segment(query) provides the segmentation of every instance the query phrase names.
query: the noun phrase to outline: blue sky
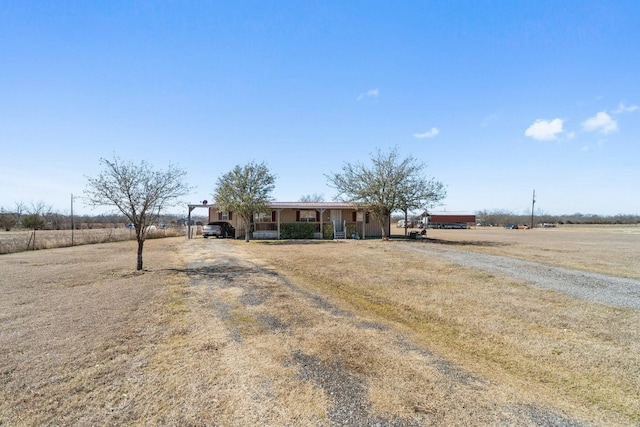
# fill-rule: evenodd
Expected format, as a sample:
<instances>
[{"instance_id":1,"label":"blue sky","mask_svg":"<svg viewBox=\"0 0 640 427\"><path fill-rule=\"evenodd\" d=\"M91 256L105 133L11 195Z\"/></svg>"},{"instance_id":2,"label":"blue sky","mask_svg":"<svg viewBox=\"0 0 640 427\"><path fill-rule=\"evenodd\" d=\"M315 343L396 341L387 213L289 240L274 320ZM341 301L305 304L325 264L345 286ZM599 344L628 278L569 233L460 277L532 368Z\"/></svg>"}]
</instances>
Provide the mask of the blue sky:
<instances>
[{"instance_id":1,"label":"blue sky","mask_svg":"<svg viewBox=\"0 0 640 427\"><path fill-rule=\"evenodd\" d=\"M437 210L466 211L504 209L520 213L529 211L534 188L539 211L554 214L589 213L605 215L640 213L640 25L639 1L320 1L76 1L0 1L0 206L10 210L17 202L42 203L68 214L71 193L81 196L88 177L99 174L101 157L149 162L160 169L173 162L188 171L187 182L197 189L183 200L194 203L210 198L217 179L237 164L263 160L277 177L274 199L294 202L304 195L318 193L331 200L335 191L327 186L326 174L339 171L345 162L368 161L372 152L397 147L402 156L412 156L428 165L426 173L446 184L448 196ZM79 200L74 203L75 213L96 213Z\"/></svg>"}]
</instances>

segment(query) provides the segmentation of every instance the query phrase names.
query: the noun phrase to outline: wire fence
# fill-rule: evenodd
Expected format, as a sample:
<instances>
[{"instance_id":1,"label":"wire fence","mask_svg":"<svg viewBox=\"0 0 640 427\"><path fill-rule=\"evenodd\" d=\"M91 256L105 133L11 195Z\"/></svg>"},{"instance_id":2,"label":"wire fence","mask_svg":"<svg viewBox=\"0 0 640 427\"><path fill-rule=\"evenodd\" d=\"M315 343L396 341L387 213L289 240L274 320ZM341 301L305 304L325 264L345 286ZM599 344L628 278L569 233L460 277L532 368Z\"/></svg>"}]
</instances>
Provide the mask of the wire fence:
<instances>
[{"instance_id":1,"label":"wire fence","mask_svg":"<svg viewBox=\"0 0 640 427\"><path fill-rule=\"evenodd\" d=\"M48 249L119 241L136 240L134 229L121 228L88 229L74 230L31 230L0 232L0 254L4 254L34 250ZM186 236L186 229L182 227L170 227L151 231L147 235L147 239L170 237Z\"/></svg>"}]
</instances>

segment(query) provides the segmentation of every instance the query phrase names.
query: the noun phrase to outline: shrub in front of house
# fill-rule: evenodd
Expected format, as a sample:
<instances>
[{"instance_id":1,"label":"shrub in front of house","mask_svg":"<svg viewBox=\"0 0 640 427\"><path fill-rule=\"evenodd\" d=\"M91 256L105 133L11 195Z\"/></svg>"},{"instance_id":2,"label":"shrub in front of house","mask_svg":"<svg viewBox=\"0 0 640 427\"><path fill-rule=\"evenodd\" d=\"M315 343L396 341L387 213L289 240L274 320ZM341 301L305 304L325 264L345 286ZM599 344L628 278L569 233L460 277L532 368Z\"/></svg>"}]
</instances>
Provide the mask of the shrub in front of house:
<instances>
[{"instance_id":1,"label":"shrub in front of house","mask_svg":"<svg viewBox=\"0 0 640 427\"><path fill-rule=\"evenodd\" d=\"M333 224L323 224L323 239L325 239L330 240L334 238L334 229Z\"/></svg>"},{"instance_id":2,"label":"shrub in front of house","mask_svg":"<svg viewBox=\"0 0 640 427\"><path fill-rule=\"evenodd\" d=\"M280 235L281 239L313 239L316 229L316 225L313 223L288 223L286 224L281 224L280 229Z\"/></svg>"}]
</instances>

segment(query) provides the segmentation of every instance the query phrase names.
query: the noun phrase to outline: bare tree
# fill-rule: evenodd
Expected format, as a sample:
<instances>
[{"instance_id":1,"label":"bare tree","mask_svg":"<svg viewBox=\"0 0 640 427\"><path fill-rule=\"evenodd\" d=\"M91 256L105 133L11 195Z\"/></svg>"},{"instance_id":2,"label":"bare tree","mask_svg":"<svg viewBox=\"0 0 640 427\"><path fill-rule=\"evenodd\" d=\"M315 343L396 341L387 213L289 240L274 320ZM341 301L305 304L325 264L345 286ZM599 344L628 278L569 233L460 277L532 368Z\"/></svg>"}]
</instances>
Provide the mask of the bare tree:
<instances>
[{"instance_id":1,"label":"bare tree","mask_svg":"<svg viewBox=\"0 0 640 427\"><path fill-rule=\"evenodd\" d=\"M3 208L0 208L0 227L4 228L7 232L11 230L18 222L15 214L11 212L7 211Z\"/></svg>"},{"instance_id":2,"label":"bare tree","mask_svg":"<svg viewBox=\"0 0 640 427\"><path fill-rule=\"evenodd\" d=\"M324 200L324 195L322 194L315 193L306 195L300 197L299 202L323 202Z\"/></svg>"},{"instance_id":3,"label":"bare tree","mask_svg":"<svg viewBox=\"0 0 640 427\"><path fill-rule=\"evenodd\" d=\"M40 201L31 203L31 208L27 210L31 214L36 214L43 217L49 214L52 210L53 209L51 205L46 205L44 201Z\"/></svg>"},{"instance_id":4,"label":"bare tree","mask_svg":"<svg viewBox=\"0 0 640 427\"><path fill-rule=\"evenodd\" d=\"M37 230L45 228L46 223L42 216L36 213L31 213L22 217L21 223L24 228L27 229Z\"/></svg>"},{"instance_id":5,"label":"bare tree","mask_svg":"<svg viewBox=\"0 0 640 427\"><path fill-rule=\"evenodd\" d=\"M387 238L390 231L390 217L393 212L399 210L406 211L429 206L438 202L444 198L446 194L444 187L440 182L423 177L423 172L426 166L410 157L401 159L395 147L388 152L384 153L379 149L371 158L372 165L368 166L358 162L354 164L347 163L343 167L341 173L334 173L326 175L330 186L339 191L336 199L357 204L363 209L367 210L377 217L381 224L382 238Z\"/></svg>"},{"instance_id":6,"label":"bare tree","mask_svg":"<svg viewBox=\"0 0 640 427\"><path fill-rule=\"evenodd\" d=\"M54 230L58 230L65 229L67 224L67 217L64 215L54 211L51 211L46 214L44 218L48 225Z\"/></svg>"},{"instance_id":7,"label":"bare tree","mask_svg":"<svg viewBox=\"0 0 640 427\"><path fill-rule=\"evenodd\" d=\"M182 180L187 175L185 171L172 164L164 171L154 169L147 163L143 161L139 164L123 161L117 157L112 160L101 158L100 162L104 168L100 175L94 178L89 176L87 187L84 191L87 204L91 206L114 206L132 223L135 230L138 245L137 256L137 270L142 270L143 264L143 248L150 226L157 222L160 215L164 209L179 204L179 198L187 194L192 189Z\"/></svg>"},{"instance_id":8,"label":"bare tree","mask_svg":"<svg viewBox=\"0 0 640 427\"><path fill-rule=\"evenodd\" d=\"M23 215L27 212L27 208L25 203L21 201L17 202L15 202L15 206L14 211L17 224L21 224L21 219Z\"/></svg>"},{"instance_id":9,"label":"bare tree","mask_svg":"<svg viewBox=\"0 0 640 427\"><path fill-rule=\"evenodd\" d=\"M47 206L43 201L31 202L31 208L26 210L26 215L24 215L25 211L21 210L20 214L21 218L20 223L25 228L34 230L44 229L47 224L46 218L52 210L52 206ZM20 208L24 210L24 205L20 205Z\"/></svg>"},{"instance_id":10,"label":"bare tree","mask_svg":"<svg viewBox=\"0 0 640 427\"><path fill-rule=\"evenodd\" d=\"M270 209L270 193L274 190L275 177L264 163L251 162L244 166L235 166L234 169L219 178L213 194L217 208L221 211L233 212L243 219L245 230L245 241L249 241L252 221L255 214L265 212Z\"/></svg>"}]
</instances>

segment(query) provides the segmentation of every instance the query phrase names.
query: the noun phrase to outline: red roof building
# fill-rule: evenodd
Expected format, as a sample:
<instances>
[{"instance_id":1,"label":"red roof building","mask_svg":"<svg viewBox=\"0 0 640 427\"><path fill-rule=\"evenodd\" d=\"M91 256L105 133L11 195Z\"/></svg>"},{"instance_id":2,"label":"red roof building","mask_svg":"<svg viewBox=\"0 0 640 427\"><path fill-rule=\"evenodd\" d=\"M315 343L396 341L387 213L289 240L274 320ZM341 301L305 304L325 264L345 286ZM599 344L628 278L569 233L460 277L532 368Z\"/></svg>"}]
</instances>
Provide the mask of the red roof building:
<instances>
[{"instance_id":1,"label":"red roof building","mask_svg":"<svg viewBox=\"0 0 640 427\"><path fill-rule=\"evenodd\" d=\"M457 225L471 225L476 223L476 215L472 213L466 212L432 212L429 216L428 223L432 226L439 228L448 228L448 226Z\"/></svg>"}]
</instances>

